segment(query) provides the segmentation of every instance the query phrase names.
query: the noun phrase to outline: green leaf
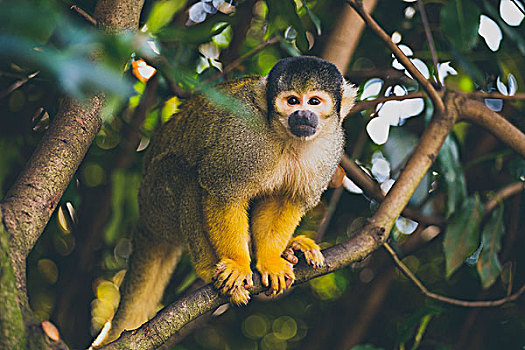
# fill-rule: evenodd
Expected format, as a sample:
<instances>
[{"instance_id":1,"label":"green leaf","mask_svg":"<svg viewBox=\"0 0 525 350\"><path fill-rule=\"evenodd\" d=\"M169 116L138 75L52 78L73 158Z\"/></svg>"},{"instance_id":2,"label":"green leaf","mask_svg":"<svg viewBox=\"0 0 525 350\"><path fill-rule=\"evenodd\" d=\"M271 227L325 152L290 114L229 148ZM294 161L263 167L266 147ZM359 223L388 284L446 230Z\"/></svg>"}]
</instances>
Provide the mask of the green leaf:
<instances>
[{"instance_id":1,"label":"green leaf","mask_svg":"<svg viewBox=\"0 0 525 350\"><path fill-rule=\"evenodd\" d=\"M314 14L308 6L305 0L301 0L302 3L304 8L305 8L312 22L315 26L316 28L317 34L319 37L322 33L321 26L321 22L319 18Z\"/></svg>"},{"instance_id":2,"label":"green leaf","mask_svg":"<svg viewBox=\"0 0 525 350\"><path fill-rule=\"evenodd\" d=\"M234 25L238 19L236 17L220 13L216 13L203 22L189 27L171 26L165 26L156 33L159 40L163 42L178 42L188 44L198 44L210 41L212 37L221 33L227 28L229 24Z\"/></svg>"},{"instance_id":3,"label":"green leaf","mask_svg":"<svg viewBox=\"0 0 525 350\"><path fill-rule=\"evenodd\" d=\"M351 350L383 350L383 348L376 347L372 345L368 344L364 344L366 345L357 345L351 348Z\"/></svg>"},{"instance_id":4,"label":"green leaf","mask_svg":"<svg viewBox=\"0 0 525 350\"><path fill-rule=\"evenodd\" d=\"M152 9L146 22L148 29L152 33L157 33L161 28L170 23L174 15L183 8L186 4L188 0L169 0L165 1L154 2Z\"/></svg>"},{"instance_id":5,"label":"green leaf","mask_svg":"<svg viewBox=\"0 0 525 350\"><path fill-rule=\"evenodd\" d=\"M477 5L472 0L457 0L453 1L448 1L443 7L441 11L441 27L445 35L455 48L462 51L468 51L477 43L479 36L478 37L479 19L481 12Z\"/></svg>"},{"instance_id":6,"label":"green leaf","mask_svg":"<svg viewBox=\"0 0 525 350\"><path fill-rule=\"evenodd\" d=\"M475 196L467 198L459 209L451 219L446 231L443 243L446 262L446 274L447 278L451 276L478 247L479 245L479 227L483 214L484 209L477 193Z\"/></svg>"},{"instance_id":7,"label":"green leaf","mask_svg":"<svg viewBox=\"0 0 525 350\"><path fill-rule=\"evenodd\" d=\"M493 284L501 272L502 268L498 258L498 254L501 249L501 239L504 233L505 229L503 221L503 206L501 205L494 209L489 220L485 225L482 232L482 243L483 247L477 262L477 270L482 282L483 288L488 288Z\"/></svg>"},{"instance_id":8,"label":"green leaf","mask_svg":"<svg viewBox=\"0 0 525 350\"><path fill-rule=\"evenodd\" d=\"M267 35L271 36L276 32L284 29L291 25L297 32L296 44L299 49L304 52L308 50L309 45L307 40L305 27L296 11L295 2L292 0L266 0L266 2L268 9L267 19L269 26Z\"/></svg>"},{"instance_id":9,"label":"green leaf","mask_svg":"<svg viewBox=\"0 0 525 350\"><path fill-rule=\"evenodd\" d=\"M466 184L459 158L459 152L457 144L451 136L448 136L445 141L437 157L438 166L447 191L447 201L446 216L447 218L457 210L467 196Z\"/></svg>"},{"instance_id":10,"label":"green leaf","mask_svg":"<svg viewBox=\"0 0 525 350\"><path fill-rule=\"evenodd\" d=\"M104 230L104 240L108 245L116 243L119 237L131 227L133 227L138 217L138 202L137 198L140 181L140 175L136 174L128 173L123 170L117 170L112 175L112 208L110 220Z\"/></svg>"},{"instance_id":11,"label":"green leaf","mask_svg":"<svg viewBox=\"0 0 525 350\"><path fill-rule=\"evenodd\" d=\"M412 337L417 327L421 322L424 318L430 315L438 315L442 313L443 309L440 307L433 305L428 305L417 310L407 317L404 317L402 321L397 325L398 341L401 343L405 343L409 341Z\"/></svg>"},{"instance_id":12,"label":"green leaf","mask_svg":"<svg viewBox=\"0 0 525 350\"><path fill-rule=\"evenodd\" d=\"M516 156L511 158L508 163L509 171L512 176L517 180L524 181L525 177L525 159L518 155Z\"/></svg>"}]
</instances>

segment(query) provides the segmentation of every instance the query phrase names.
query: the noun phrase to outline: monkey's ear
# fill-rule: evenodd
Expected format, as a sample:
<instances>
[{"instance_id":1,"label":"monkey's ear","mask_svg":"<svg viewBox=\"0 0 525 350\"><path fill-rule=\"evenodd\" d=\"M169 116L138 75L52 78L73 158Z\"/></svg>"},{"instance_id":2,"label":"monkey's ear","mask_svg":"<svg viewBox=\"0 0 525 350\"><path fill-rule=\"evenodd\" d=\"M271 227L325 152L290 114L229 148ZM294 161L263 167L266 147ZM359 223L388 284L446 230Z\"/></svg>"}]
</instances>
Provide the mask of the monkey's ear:
<instances>
[{"instance_id":1,"label":"monkey's ear","mask_svg":"<svg viewBox=\"0 0 525 350\"><path fill-rule=\"evenodd\" d=\"M354 105L357 92L357 88L352 84L344 80L343 83L343 91L341 105L341 112L340 114L341 118L341 122L344 120Z\"/></svg>"}]
</instances>

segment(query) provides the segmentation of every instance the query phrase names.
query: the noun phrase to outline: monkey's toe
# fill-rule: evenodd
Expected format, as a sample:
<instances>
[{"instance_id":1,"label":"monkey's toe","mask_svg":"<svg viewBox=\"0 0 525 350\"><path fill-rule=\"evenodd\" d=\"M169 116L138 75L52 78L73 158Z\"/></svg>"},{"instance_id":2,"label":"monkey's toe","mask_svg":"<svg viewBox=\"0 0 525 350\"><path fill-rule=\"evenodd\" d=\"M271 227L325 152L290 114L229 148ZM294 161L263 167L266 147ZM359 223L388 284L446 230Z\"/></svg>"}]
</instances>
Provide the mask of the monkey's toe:
<instances>
[{"instance_id":1,"label":"monkey's toe","mask_svg":"<svg viewBox=\"0 0 525 350\"><path fill-rule=\"evenodd\" d=\"M250 299L250 294L247 289L243 287L239 288L237 287L233 287L235 288L231 289L229 295L230 295L229 300L232 304L239 306L247 305Z\"/></svg>"},{"instance_id":2,"label":"monkey's toe","mask_svg":"<svg viewBox=\"0 0 525 350\"><path fill-rule=\"evenodd\" d=\"M262 284L265 286L270 287L266 294L269 295L277 295L283 293L288 288L289 288L295 279L295 276L293 270L293 265L280 257L273 260L263 260L257 264L257 269L260 271L262 279Z\"/></svg>"},{"instance_id":3,"label":"monkey's toe","mask_svg":"<svg viewBox=\"0 0 525 350\"><path fill-rule=\"evenodd\" d=\"M320 248L313 240L303 235L295 237L290 241L289 245L290 249L302 251L308 264L312 265L313 268L320 268L324 266L325 260Z\"/></svg>"},{"instance_id":4,"label":"monkey's toe","mask_svg":"<svg viewBox=\"0 0 525 350\"><path fill-rule=\"evenodd\" d=\"M246 290L253 286L252 273L248 263L246 267L232 259L224 258L217 265L217 269L214 276L214 285L222 294L230 296L230 300L237 305L241 305L246 304L249 300L249 292Z\"/></svg>"}]
</instances>

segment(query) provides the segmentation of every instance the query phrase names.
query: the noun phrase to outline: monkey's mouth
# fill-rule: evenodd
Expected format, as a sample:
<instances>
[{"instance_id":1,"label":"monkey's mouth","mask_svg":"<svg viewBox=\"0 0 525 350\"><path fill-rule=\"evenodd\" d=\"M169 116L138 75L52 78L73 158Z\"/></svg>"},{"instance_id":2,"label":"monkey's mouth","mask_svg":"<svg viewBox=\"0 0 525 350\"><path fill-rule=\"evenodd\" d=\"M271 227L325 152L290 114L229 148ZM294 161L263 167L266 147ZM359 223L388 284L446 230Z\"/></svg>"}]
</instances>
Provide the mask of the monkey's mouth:
<instances>
[{"instance_id":1,"label":"monkey's mouth","mask_svg":"<svg viewBox=\"0 0 525 350\"><path fill-rule=\"evenodd\" d=\"M290 126L290 132L294 135L298 137L306 137L314 135L317 130L316 126L313 125L299 124L300 125Z\"/></svg>"},{"instance_id":2,"label":"monkey's mouth","mask_svg":"<svg viewBox=\"0 0 525 350\"><path fill-rule=\"evenodd\" d=\"M304 110L300 110L295 112L291 114L288 120L288 124L290 132L294 135L298 137L306 137L314 135L316 133L318 124L318 120L317 116L313 113L309 111Z\"/></svg>"}]
</instances>

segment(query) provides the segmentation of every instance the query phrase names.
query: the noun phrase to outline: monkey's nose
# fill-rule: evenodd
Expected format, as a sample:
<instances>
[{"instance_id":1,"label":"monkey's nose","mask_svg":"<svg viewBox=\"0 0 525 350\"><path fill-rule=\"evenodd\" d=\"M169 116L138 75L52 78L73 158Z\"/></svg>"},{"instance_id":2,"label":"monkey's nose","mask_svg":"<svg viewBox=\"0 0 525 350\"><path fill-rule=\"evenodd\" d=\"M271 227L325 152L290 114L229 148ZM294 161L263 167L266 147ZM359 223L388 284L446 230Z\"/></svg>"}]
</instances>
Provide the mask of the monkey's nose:
<instances>
[{"instance_id":1,"label":"monkey's nose","mask_svg":"<svg viewBox=\"0 0 525 350\"><path fill-rule=\"evenodd\" d=\"M289 117L288 122L291 133L299 137L304 137L313 135L316 131L318 124L318 119L316 115L312 112L307 110L301 110L293 112Z\"/></svg>"}]
</instances>

